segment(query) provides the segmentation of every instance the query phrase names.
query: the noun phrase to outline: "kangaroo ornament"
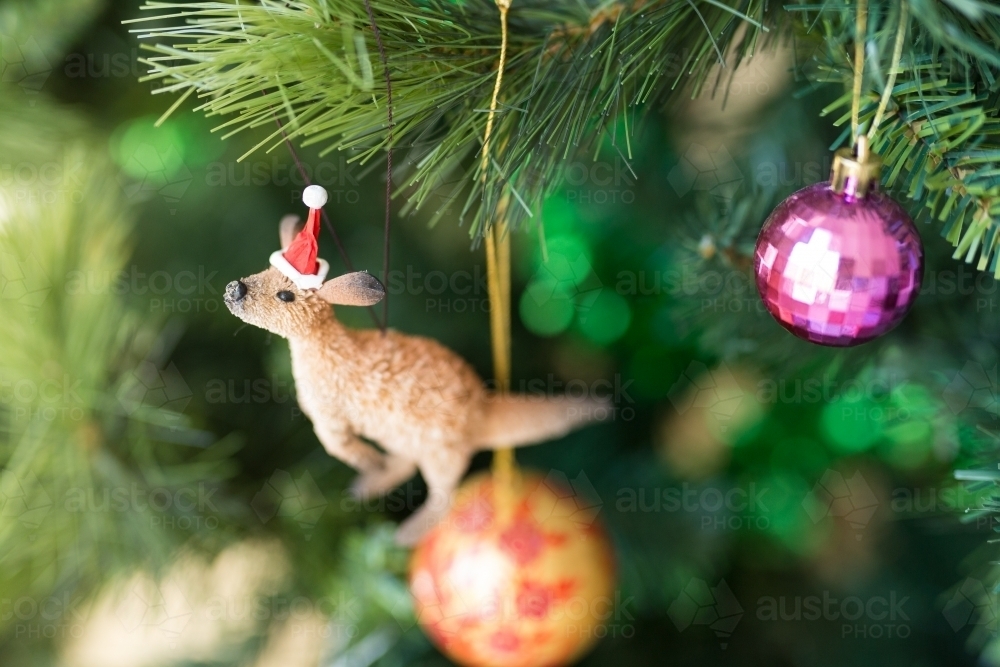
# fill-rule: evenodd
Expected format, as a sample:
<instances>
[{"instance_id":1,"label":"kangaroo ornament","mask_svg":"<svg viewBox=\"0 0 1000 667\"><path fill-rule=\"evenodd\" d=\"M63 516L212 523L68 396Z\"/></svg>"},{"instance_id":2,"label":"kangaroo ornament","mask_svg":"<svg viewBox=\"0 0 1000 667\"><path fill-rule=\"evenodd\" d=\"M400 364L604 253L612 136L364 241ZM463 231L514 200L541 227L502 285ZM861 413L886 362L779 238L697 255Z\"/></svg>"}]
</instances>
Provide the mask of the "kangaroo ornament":
<instances>
[{"instance_id":1,"label":"kangaroo ornament","mask_svg":"<svg viewBox=\"0 0 1000 667\"><path fill-rule=\"evenodd\" d=\"M360 471L350 490L360 498L386 493L420 471L428 486L428 497L421 507L397 528L396 539L399 544L413 545L449 511L452 495L475 452L499 446L527 445L561 437L578 425L606 412L598 403L569 402L563 398L495 394L484 387L481 378L464 359L432 339L388 331L348 329L336 319L332 306L372 306L386 295L381 281L366 272L353 272L325 281L330 266L317 256L320 210L327 198L324 188L314 185L304 189L303 202L311 209L304 227L295 216L285 216L278 229L282 249L270 255L270 268L227 285L224 299L229 310L241 320L288 339L297 397L303 413L311 420L317 438L329 454ZM365 440L379 444L381 451Z\"/></svg>"}]
</instances>

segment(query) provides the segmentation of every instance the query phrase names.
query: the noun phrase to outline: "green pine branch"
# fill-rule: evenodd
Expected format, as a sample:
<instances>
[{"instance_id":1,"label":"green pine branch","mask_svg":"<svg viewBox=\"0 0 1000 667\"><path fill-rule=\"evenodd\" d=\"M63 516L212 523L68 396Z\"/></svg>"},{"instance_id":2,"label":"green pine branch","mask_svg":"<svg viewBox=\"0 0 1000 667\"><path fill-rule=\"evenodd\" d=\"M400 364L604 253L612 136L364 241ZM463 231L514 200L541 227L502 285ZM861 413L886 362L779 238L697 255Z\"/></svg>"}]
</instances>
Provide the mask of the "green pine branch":
<instances>
[{"instance_id":1,"label":"green pine branch","mask_svg":"<svg viewBox=\"0 0 1000 667\"><path fill-rule=\"evenodd\" d=\"M474 157L481 148L500 45L498 12L491 1L377 0L372 3L388 54L395 102L395 146L407 152L403 183L408 201L402 212L430 206L435 222L455 201L475 236L491 221L502 198L511 196L510 222L515 225L534 214L543 198L559 185L567 159L579 151L597 151L602 136L627 159L631 154L631 141L641 112L690 82L696 91L725 52L746 58L757 47L765 3L760 0L659 0L552 4L535 0L515 1L510 16L509 55L492 143L495 148L485 175ZM205 113L230 117L218 127L228 135L252 130L259 139L255 148L276 149L283 141L275 120L279 118L293 140L320 145L324 153L341 149L362 163L382 155L387 143L385 100L381 72L362 4L351 0L263 1L259 4L146 4L169 26L140 29L140 38L156 40L149 78L163 83L162 92L196 94Z\"/></svg>"},{"instance_id":2,"label":"green pine branch","mask_svg":"<svg viewBox=\"0 0 1000 667\"><path fill-rule=\"evenodd\" d=\"M124 203L119 175L105 155L104 146L80 118L54 108L44 97L32 96L33 106L16 90L0 84L0 152L19 175L0 182L0 508L0 587L12 600L26 596L38 600L58 592L83 591L102 582L118 568L134 567L136 563L163 564L177 544L206 530L206 509L172 504L162 512L144 511L132 503L138 489L147 508L150 488L169 493L201 484L212 485L226 474L232 444L224 441L203 450L162 444L162 432L179 441L194 431L181 414L147 394L138 394L157 335L141 312L130 306L114 286L130 258L131 215ZM0 617L0 633L17 617Z\"/></svg>"},{"instance_id":3,"label":"green pine branch","mask_svg":"<svg viewBox=\"0 0 1000 667\"><path fill-rule=\"evenodd\" d=\"M406 150L404 213L430 205L434 222L455 203L475 235L495 216L504 194L517 203L509 209L514 224L532 216L540 203L560 183L567 160L579 151L599 151L602 137L627 160L640 112L687 82L696 95L722 53L733 53L737 62L755 52L764 18L786 26L782 13L765 17L763 4L749 0L733 3L651 0L647 2L554 7L516 2L512 16L510 53L495 136L498 148L485 176L473 156L480 150L499 43L498 26L492 2L454 3L438 0L426 3L378 1L374 8L388 49L396 97L396 147ZM255 148L277 149L282 139L276 118L301 142L349 152L362 163L382 154L386 146L384 94L361 6L346 0L310 0L293 4L267 0L254 6L199 3L192 5L148 4L148 10L181 9L168 20L184 23L144 30L140 36L157 40L150 78L163 81L163 92L197 93L205 113L230 116L219 128L229 134L255 129L261 137ZM885 159L885 185L919 203L924 215L942 222L944 236L957 247L954 254L1000 276L998 218L1000 211L1000 152L997 73L1000 68L1000 10L981 0L946 3L910 0L910 33L886 118L875 134L874 147ZM855 3L818 1L784 7L805 26L801 43L818 54L804 72L812 84L835 81L848 91L826 111L844 110L837 124L848 122ZM871 2L863 122L870 122L885 84L892 44L899 21L899 0Z\"/></svg>"}]
</instances>

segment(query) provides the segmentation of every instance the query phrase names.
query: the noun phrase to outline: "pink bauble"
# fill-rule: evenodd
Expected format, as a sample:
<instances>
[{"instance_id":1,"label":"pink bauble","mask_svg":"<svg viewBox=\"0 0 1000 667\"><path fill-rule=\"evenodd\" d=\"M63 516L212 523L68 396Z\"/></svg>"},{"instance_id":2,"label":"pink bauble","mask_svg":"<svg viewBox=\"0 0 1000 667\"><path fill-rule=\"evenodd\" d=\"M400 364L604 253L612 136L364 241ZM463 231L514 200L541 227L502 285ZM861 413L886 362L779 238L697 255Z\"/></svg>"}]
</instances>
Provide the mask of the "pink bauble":
<instances>
[{"instance_id":1,"label":"pink bauble","mask_svg":"<svg viewBox=\"0 0 1000 667\"><path fill-rule=\"evenodd\" d=\"M781 203L767 219L756 243L754 266L758 291L767 309L780 324L800 338L823 345L843 347L861 344L888 332L902 320L919 292L923 269L923 247L911 219L898 203L877 191L858 197L836 192L825 181L800 190Z\"/></svg>"},{"instance_id":2,"label":"pink bauble","mask_svg":"<svg viewBox=\"0 0 1000 667\"><path fill-rule=\"evenodd\" d=\"M600 504L579 497L569 488L549 478L522 472L511 488L501 493L500 508L492 475L473 478L459 489L450 514L421 541L411 559L410 586L418 622L431 639L453 662L472 667L551 667L571 663L605 634L604 624L616 613L613 590L615 578L613 553L605 532L595 517Z\"/></svg>"}]
</instances>

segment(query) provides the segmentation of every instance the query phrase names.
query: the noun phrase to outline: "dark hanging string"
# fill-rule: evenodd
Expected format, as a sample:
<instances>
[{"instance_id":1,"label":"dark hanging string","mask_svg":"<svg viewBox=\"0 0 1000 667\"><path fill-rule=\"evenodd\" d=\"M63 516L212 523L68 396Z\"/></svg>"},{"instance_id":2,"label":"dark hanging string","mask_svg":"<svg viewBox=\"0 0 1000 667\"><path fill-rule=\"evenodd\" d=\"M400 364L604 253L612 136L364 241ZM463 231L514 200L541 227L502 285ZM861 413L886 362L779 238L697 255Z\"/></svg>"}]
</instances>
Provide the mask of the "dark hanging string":
<instances>
[{"instance_id":1,"label":"dark hanging string","mask_svg":"<svg viewBox=\"0 0 1000 667\"><path fill-rule=\"evenodd\" d=\"M383 280L388 281L390 258L390 234L392 171L392 150L394 125L391 80L386 52L370 1L364 0L365 7L376 42L384 72L387 96L387 158L383 253ZM272 115L294 160L303 182L309 186L310 181L300 160L277 114L272 109ZM329 219L325 210L321 210L323 222L332 236L343 261L348 271L354 271L353 267L336 231ZM383 314L380 322L373 308L369 306L369 313L384 335L388 325L388 315L389 295L387 289L383 302Z\"/></svg>"},{"instance_id":2,"label":"dark hanging string","mask_svg":"<svg viewBox=\"0 0 1000 667\"><path fill-rule=\"evenodd\" d=\"M297 153L286 132L283 125L277 115L272 108L272 115L277 125L285 143L296 165L297 169L304 184L307 187L312 184ZM333 238L339 253L348 271L353 272L354 268L340 239L338 234L330 221L324 207L321 211L322 220Z\"/></svg>"},{"instance_id":3,"label":"dark hanging string","mask_svg":"<svg viewBox=\"0 0 1000 667\"><path fill-rule=\"evenodd\" d=\"M354 268L341 241L324 208L321 211L321 217L326 227L332 236L343 261L348 272L353 272ZM273 115L285 142L293 158L305 186L311 185L311 181L309 178L299 157L287 135L283 126L276 114L272 111ZM384 327L380 321L373 307L369 306L368 310L375 324L384 331Z\"/></svg>"},{"instance_id":4,"label":"dark hanging string","mask_svg":"<svg viewBox=\"0 0 1000 667\"><path fill-rule=\"evenodd\" d=\"M392 176L392 153L394 125L391 80L387 57L380 32L373 11L370 0L363 0L377 45L384 72L387 96L387 160L385 206L383 258L383 278L388 284L388 278L390 258L390 220ZM383 319L381 327L384 334L388 325L388 290L383 300Z\"/></svg>"},{"instance_id":5,"label":"dark hanging string","mask_svg":"<svg viewBox=\"0 0 1000 667\"><path fill-rule=\"evenodd\" d=\"M284 141L295 163L301 178L306 187L312 184L299 157L278 116L272 109L272 115L278 127ZM343 245L335 228L329 218L324 207L321 211L321 217L325 226L333 238L336 246L348 272L354 272L353 265ZM384 333L386 329L388 318L387 304L388 298L387 290L384 300L383 315L384 321L380 321L373 307L369 306L368 310L375 324ZM387 191L386 230L386 237L384 247L385 258L383 263L386 279L388 272L388 228L389 222L388 195ZM391 148L389 158L389 172L391 175Z\"/></svg>"}]
</instances>

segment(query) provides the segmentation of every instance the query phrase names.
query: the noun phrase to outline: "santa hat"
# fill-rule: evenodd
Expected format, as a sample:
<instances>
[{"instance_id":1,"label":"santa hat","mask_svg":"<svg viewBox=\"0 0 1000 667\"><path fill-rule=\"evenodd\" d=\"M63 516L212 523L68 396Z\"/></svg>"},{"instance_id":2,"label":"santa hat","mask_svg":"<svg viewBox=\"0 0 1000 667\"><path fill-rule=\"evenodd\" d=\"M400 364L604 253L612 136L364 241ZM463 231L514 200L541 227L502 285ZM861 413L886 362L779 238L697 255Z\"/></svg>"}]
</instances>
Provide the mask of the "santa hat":
<instances>
[{"instance_id":1,"label":"santa hat","mask_svg":"<svg viewBox=\"0 0 1000 667\"><path fill-rule=\"evenodd\" d=\"M317 256L321 209L328 199L327 191L320 185L309 185L303 192L303 201L310 209L306 224L286 249L274 252L270 257L270 264L291 280L300 289L317 289L321 287L329 270L329 264Z\"/></svg>"}]
</instances>

